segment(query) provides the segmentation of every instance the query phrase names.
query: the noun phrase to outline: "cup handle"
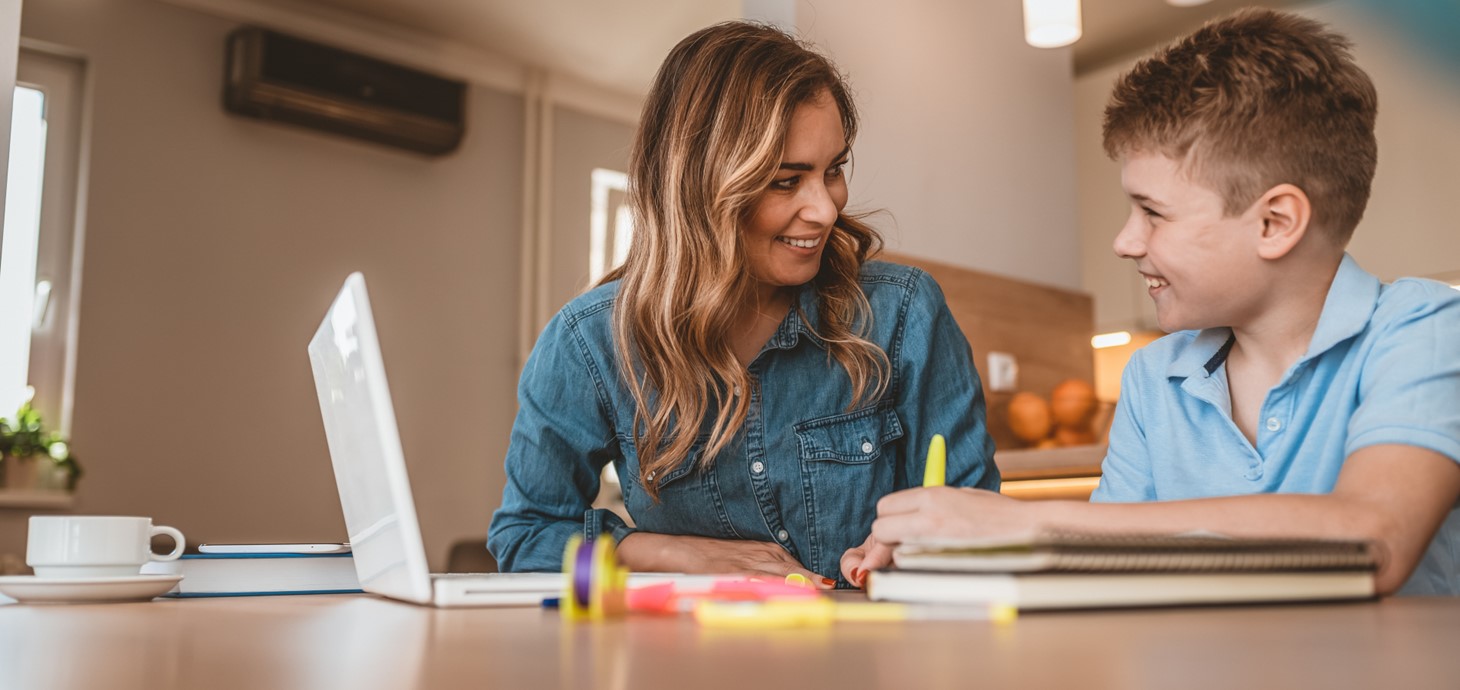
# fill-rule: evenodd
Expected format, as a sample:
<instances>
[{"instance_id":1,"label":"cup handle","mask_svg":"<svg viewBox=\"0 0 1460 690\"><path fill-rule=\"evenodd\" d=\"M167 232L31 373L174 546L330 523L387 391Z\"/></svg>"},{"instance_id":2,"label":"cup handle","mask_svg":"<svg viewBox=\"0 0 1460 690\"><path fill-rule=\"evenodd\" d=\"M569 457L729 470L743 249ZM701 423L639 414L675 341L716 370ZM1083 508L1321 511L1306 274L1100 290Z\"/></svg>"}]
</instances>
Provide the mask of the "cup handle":
<instances>
[{"instance_id":1,"label":"cup handle","mask_svg":"<svg viewBox=\"0 0 1460 690\"><path fill-rule=\"evenodd\" d=\"M151 535L165 534L173 539L175 543L171 552L161 555L155 553L151 553L151 559L157 561L169 561L176 560L184 551L186 544L183 534L178 530L169 526L154 526L152 530Z\"/></svg>"}]
</instances>

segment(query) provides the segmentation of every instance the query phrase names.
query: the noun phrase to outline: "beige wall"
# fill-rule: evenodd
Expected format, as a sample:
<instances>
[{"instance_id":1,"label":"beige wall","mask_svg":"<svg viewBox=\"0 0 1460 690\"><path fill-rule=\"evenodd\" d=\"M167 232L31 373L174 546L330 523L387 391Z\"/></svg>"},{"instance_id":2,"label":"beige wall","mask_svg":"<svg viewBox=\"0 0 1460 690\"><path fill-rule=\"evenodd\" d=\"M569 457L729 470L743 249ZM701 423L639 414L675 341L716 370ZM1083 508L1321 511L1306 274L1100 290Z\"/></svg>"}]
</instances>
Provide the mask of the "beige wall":
<instances>
[{"instance_id":1,"label":"beige wall","mask_svg":"<svg viewBox=\"0 0 1460 690\"><path fill-rule=\"evenodd\" d=\"M1379 162L1366 214L1348 249L1368 271L1388 281L1396 277L1460 272L1460 238L1455 207L1456 194L1460 189L1460 78L1450 64L1443 66L1416 53L1413 41L1366 15L1344 7L1342 2L1328 2L1305 8L1302 13L1329 24L1355 41L1357 59L1374 81L1379 95L1379 114L1376 128L1379 150Z\"/></svg>"},{"instance_id":2,"label":"beige wall","mask_svg":"<svg viewBox=\"0 0 1460 690\"><path fill-rule=\"evenodd\" d=\"M452 157L427 159L349 140L227 116L220 106L223 39L232 24L152 0L35 0L24 7L23 34L86 52L95 74L95 116L73 446L88 467L74 512L145 514L182 529L194 540L338 540L344 535L304 347L345 273L362 268L370 281L406 452L432 565L440 569L451 540L483 534L502 491L501 461L515 406L524 123L521 97L473 87L467 141ZM895 13L867 0L847 0L818 14L807 1L797 6L797 25L848 70L865 114L853 185L853 203L894 212L876 222L902 252L1063 288L1079 285L1068 50L1042 51L1023 45L1017 3L904 2ZM0 510L0 555L23 549L24 511ZM561 110L559 123L572 125L555 146L577 146L590 125ZM622 151L594 144L583 160L612 162ZM553 216L553 227L579 213L569 202ZM603 137L627 135L628 127L596 127ZM578 164L555 159L559 171Z\"/></svg>"},{"instance_id":3,"label":"beige wall","mask_svg":"<svg viewBox=\"0 0 1460 690\"><path fill-rule=\"evenodd\" d=\"M484 534L502 487L501 460L514 409L523 122L521 98L478 88L470 90L467 140L455 154L436 159L226 115L220 104L224 36L232 24L148 0L40 0L24 3L23 35L82 50L95 71L94 127L73 445L86 467L74 511L149 515L183 530L193 540L342 540L345 535L304 347L347 272L362 269L369 280L428 550L439 568L453 539ZM0 511L0 555L23 549L23 511Z\"/></svg>"},{"instance_id":4,"label":"beige wall","mask_svg":"<svg viewBox=\"0 0 1460 690\"><path fill-rule=\"evenodd\" d=\"M796 26L809 39L828 51L850 78L862 116L862 130L855 148L851 205L890 210L892 217L874 219L892 249L907 254L1058 287L1077 288L1081 285L1075 198L1072 73L1070 49L1041 50L1023 43L1021 5L1016 2L961 2L909 0L892 5L880 0L842 0L834 4L799 1Z\"/></svg>"},{"instance_id":5,"label":"beige wall","mask_svg":"<svg viewBox=\"0 0 1460 690\"><path fill-rule=\"evenodd\" d=\"M1379 95L1378 139L1379 163L1367 212L1348 249L1364 268L1388 281L1399 276L1426 276L1460 271L1460 241L1453 201L1460 179L1460 77L1415 53L1411 43L1369 17L1335 3L1314 3L1294 10L1325 22L1355 41L1355 57L1375 82ZM1113 81L1141 56L1079 76L1075 85L1076 143L1080 188L1079 202L1085 290L1095 295L1096 325L1099 330L1154 326L1154 314L1130 264L1115 257L1110 246L1128 211L1120 186L1118 166L1104 157L1100 142L1100 118Z\"/></svg>"},{"instance_id":6,"label":"beige wall","mask_svg":"<svg viewBox=\"0 0 1460 690\"><path fill-rule=\"evenodd\" d=\"M1129 261L1118 259L1111 248L1114 238L1124 222L1129 206L1121 186L1119 166L1105 155L1101 141L1103 111L1114 81L1131 65L1129 60L1080 75L1074 84L1074 101L1076 156L1080 237L1079 245L1084 289L1094 298L1096 332L1156 327L1154 309Z\"/></svg>"}]
</instances>

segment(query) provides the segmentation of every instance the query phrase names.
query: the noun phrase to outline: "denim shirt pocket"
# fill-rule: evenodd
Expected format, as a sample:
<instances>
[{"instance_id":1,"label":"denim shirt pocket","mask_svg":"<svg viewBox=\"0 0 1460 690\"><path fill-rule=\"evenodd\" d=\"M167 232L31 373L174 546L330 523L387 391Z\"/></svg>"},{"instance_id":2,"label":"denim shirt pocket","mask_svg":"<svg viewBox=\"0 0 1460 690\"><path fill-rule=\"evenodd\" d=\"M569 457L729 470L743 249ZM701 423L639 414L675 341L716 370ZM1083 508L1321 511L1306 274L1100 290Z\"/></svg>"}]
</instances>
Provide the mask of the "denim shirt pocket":
<instances>
[{"instance_id":1,"label":"denim shirt pocket","mask_svg":"<svg viewBox=\"0 0 1460 690\"><path fill-rule=\"evenodd\" d=\"M638 530L664 534L703 536L717 538L740 538L733 529L716 481L714 469L702 470L699 466L708 438L700 437L695 441L683 462L658 477L650 478L659 486L658 502L649 496L640 479L637 453L631 441L619 438L625 456L624 469L620 476L626 507Z\"/></svg>"},{"instance_id":2,"label":"denim shirt pocket","mask_svg":"<svg viewBox=\"0 0 1460 690\"><path fill-rule=\"evenodd\" d=\"M820 573L838 573L840 557L846 549L860 545L869 532L877 500L894 488L896 473L895 442L905 434L900 420L893 407L882 405L849 413L803 421L794 426L800 448L802 476L811 535L807 566Z\"/></svg>"}]
</instances>

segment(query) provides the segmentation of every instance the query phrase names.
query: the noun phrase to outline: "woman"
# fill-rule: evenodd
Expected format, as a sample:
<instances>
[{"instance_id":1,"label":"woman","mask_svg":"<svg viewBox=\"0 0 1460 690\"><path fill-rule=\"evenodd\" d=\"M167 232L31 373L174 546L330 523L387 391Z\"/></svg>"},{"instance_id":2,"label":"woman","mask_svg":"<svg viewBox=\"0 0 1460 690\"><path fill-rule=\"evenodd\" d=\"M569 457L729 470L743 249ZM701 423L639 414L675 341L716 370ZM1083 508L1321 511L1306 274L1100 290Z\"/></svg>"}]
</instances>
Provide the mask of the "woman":
<instances>
[{"instance_id":1,"label":"woman","mask_svg":"<svg viewBox=\"0 0 1460 690\"><path fill-rule=\"evenodd\" d=\"M502 508L494 515L488 545L504 571L557 570L569 535L613 534L621 560L634 570L785 576L796 572L825 586L860 583L861 571L838 573L843 553L875 546L869 531L880 496L920 483L925 450L935 432L949 437L948 483L998 489L981 390L965 338L952 319L937 284L917 269L866 260L881 244L877 232L843 211L848 195L844 173L858 121L846 86L829 61L774 28L734 21L701 30L676 45L655 78L630 157L629 201L636 222L625 265L563 308L544 330L521 377L520 406L506 460L507 481ZM603 465L614 463L634 529L608 511L591 509Z\"/></svg>"}]
</instances>

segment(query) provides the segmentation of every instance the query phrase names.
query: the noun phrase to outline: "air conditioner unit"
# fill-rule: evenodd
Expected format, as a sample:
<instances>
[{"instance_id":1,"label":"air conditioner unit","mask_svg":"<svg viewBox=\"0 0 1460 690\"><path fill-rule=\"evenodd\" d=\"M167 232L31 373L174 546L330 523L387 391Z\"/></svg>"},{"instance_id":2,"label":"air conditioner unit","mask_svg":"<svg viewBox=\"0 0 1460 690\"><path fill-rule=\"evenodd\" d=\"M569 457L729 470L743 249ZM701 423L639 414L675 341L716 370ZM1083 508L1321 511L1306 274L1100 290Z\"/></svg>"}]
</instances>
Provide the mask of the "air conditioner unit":
<instances>
[{"instance_id":1,"label":"air conditioner unit","mask_svg":"<svg viewBox=\"0 0 1460 690\"><path fill-rule=\"evenodd\" d=\"M228 34L224 98L225 109L236 114L295 124L434 155L446 154L456 148L464 135L465 84L371 58L262 29L245 27Z\"/></svg>"}]
</instances>

